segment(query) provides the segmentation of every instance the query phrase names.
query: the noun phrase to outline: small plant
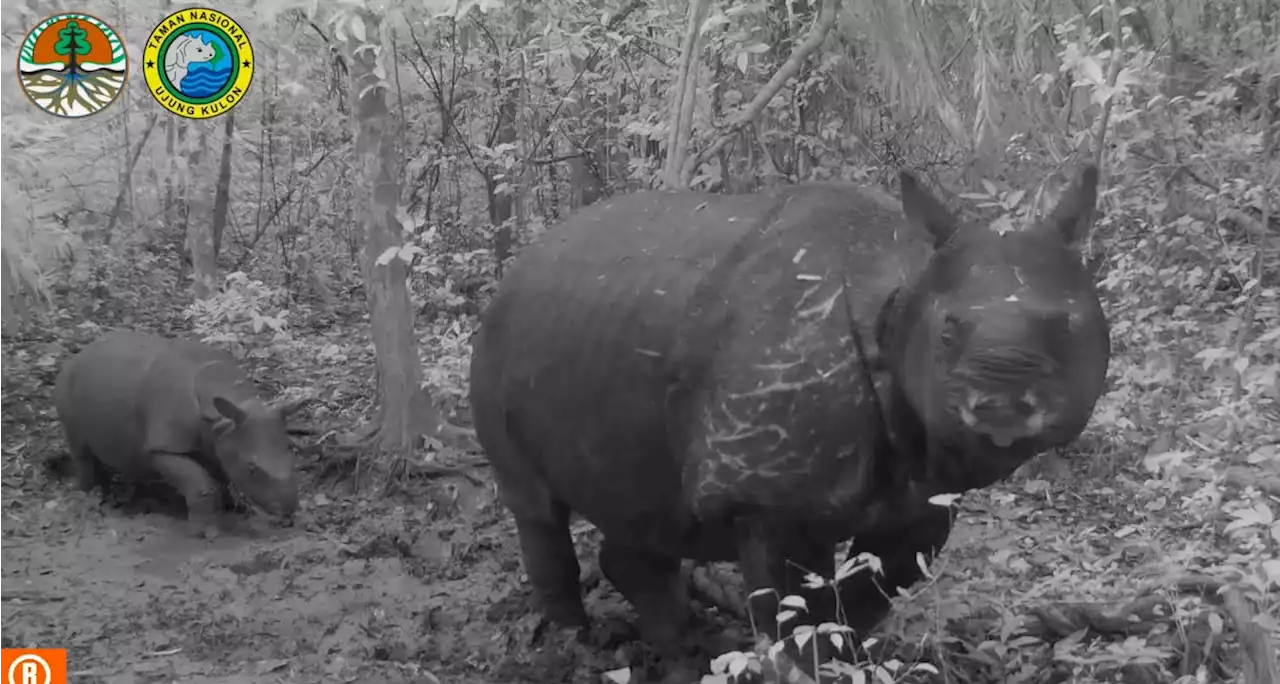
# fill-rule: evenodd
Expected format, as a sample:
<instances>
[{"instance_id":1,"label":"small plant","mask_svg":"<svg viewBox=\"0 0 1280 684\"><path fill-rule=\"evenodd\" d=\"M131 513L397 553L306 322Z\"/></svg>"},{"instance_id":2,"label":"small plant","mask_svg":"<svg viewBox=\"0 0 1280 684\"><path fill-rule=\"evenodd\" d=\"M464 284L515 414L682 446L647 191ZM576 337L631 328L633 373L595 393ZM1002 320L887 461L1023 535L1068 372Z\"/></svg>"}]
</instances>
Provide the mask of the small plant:
<instances>
[{"instance_id":1,"label":"small plant","mask_svg":"<svg viewBox=\"0 0 1280 684\"><path fill-rule=\"evenodd\" d=\"M209 298L195 301L184 310L184 317L192 322L196 332L204 342L245 345L254 338L269 333L271 341L287 340L290 336L287 327L288 310L279 308L286 296L282 289L269 287L259 280L251 279L241 271L226 276L226 286ZM274 315L263 312L276 310Z\"/></svg>"},{"instance_id":2,"label":"small plant","mask_svg":"<svg viewBox=\"0 0 1280 684\"><path fill-rule=\"evenodd\" d=\"M711 662L711 674L702 677L701 684L744 684L748 682L814 682L811 675L802 670L787 652L789 646L794 645L796 654L804 654L807 646L812 660L808 672L815 673L820 681L859 684L872 681L889 684L910 673L920 671L939 674L933 665L921 663L907 667L900 661L892 659L879 664L858 655L852 628L846 624L846 607L839 601L838 585L857 574L867 572L883 574L881 559L872 553L861 552L844 560L833 578L825 578L815 573L807 573L803 585L807 590L829 589L835 604L836 622L825 622L817 625L801 624L794 626L787 636L774 643L759 631L754 614L749 615L757 647L753 652L734 651L722 654ZM779 601L775 619L779 634L783 633L783 626L808 611L807 601L801 596L787 595ZM959 499L957 494L940 494L930 498L930 504L950 507ZM934 581L924 556L917 553L916 561L927 580ZM772 589L761 589L751 593L748 601L749 611L754 598L777 593ZM878 641L870 637L861 643L863 653ZM848 651L849 661L839 658ZM827 642L833 650L821 648Z\"/></svg>"}]
</instances>

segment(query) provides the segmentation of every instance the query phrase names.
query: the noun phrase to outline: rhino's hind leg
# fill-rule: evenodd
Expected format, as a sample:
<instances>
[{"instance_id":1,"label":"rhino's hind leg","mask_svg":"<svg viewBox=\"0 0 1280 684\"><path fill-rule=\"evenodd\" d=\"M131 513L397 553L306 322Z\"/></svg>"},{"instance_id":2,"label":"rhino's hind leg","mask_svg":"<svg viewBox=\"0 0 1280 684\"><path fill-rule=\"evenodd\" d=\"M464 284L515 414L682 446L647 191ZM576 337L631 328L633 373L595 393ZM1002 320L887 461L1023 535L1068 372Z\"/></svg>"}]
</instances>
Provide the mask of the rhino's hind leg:
<instances>
[{"instance_id":1,"label":"rhino's hind leg","mask_svg":"<svg viewBox=\"0 0 1280 684\"><path fill-rule=\"evenodd\" d=\"M211 539L218 536L218 514L224 503L222 487L206 469L187 456L176 454L164 453L155 455L153 461L156 470L164 481L178 491L186 502L189 532L193 535Z\"/></svg>"},{"instance_id":2,"label":"rhino's hind leg","mask_svg":"<svg viewBox=\"0 0 1280 684\"><path fill-rule=\"evenodd\" d=\"M652 646L660 651L672 651L678 647L690 613L687 586L681 574L681 559L618 543L606 537L602 544L599 560L602 573L634 607L638 617L640 635Z\"/></svg>"},{"instance_id":3,"label":"rhino's hind leg","mask_svg":"<svg viewBox=\"0 0 1280 684\"><path fill-rule=\"evenodd\" d=\"M103 464L95 457L87 445L77 444L73 442L71 448L71 455L78 489L85 492L89 492L100 486L105 496L110 479L110 475Z\"/></svg>"},{"instance_id":4,"label":"rhino's hind leg","mask_svg":"<svg viewBox=\"0 0 1280 684\"><path fill-rule=\"evenodd\" d=\"M520 507L513 508L526 571L539 598L545 619L562 626L585 627L589 622L581 597L579 578L580 568L569 528L569 508L558 501L548 500L542 515L531 515Z\"/></svg>"}]
</instances>

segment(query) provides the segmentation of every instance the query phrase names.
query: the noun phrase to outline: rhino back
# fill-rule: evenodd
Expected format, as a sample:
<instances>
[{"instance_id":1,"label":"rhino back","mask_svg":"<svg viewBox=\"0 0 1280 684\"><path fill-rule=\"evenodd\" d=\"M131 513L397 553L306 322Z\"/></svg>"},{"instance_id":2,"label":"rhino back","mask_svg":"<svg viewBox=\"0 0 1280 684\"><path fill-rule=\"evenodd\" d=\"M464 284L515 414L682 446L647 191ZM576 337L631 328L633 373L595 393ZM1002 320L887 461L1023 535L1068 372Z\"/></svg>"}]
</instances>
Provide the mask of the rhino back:
<instances>
[{"instance_id":1,"label":"rhino back","mask_svg":"<svg viewBox=\"0 0 1280 684\"><path fill-rule=\"evenodd\" d=\"M637 528L678 517L680 467L667 442L664 409L667 382L665 361L696 285L769 208L772 197L729 197L651 192L623 196L586 208L521 252L504 279L475 340L471 372L471 394L478 435L498 475L509 483L508 490L519 490L522 476L537 478L527 486L551 488L566 504L602 528L632 535L646 534Z\"/></svg>"},{"instance_id":2,"label":"rhino back","mask_svg":"<svg viewBox=\"0 0 1280 684\"><path fill-rule=\"evenodd\" d=\"M257 386L239 364L233 355L224 350L194 340L176 339L170 341L172 354L165 356L161 363L180 377L191 377L190 385L201 413L207 415L213 415L212 401L214 397L221 397L241 406L261 403L262 399ZM158 383L164 383L161 367L151 381Z\"/></svg>"},{"instance_id":3,"label":"rhino back","mask_svg":"<svg viewBox=\"0 0 1280 684\"><path fill-rule=\"evenodd\" d=\"M157 423L167 423L167 415L180 414L182 407L194 405L190 389L190 375L182 376L182 364L172 364L170 347L164 338L136 331L123 330L109 333L89 344L65 364L59 375L56 393L57 409L73 448L87 447L99 460L125 473L149 471L150 465L143 456L154 446ZM175 439L171 435L184 433L184 426L169 425L164 438L174 450L190 449L191 440ZM163 407L166 416L157 416L156 407Z\"/></svg>"},{"instance_id":4,"label":"rhino back","mask_svg":"<svg viewBox=\"0 0 1280 684\"><path fill-rule=\"evenodd\" d=\"M681 327L671 361L679 379L670 400L669 421L673 443L688 454L682 475L691 506L705 519L725 518L749 510L768 510L771 517L835 524L835 535L847 536L846 524L874 523L848 514L875 506L871 497L898 496L900 463L889 444L872 382L878 375L872 367L877 316L894 289L912 280L922 269L931 250L926 238L902 221L900 205L879 190L812 183L785 189L781 207L770 222L760 225L700 282Z\"/></svg>"}]
</instances>

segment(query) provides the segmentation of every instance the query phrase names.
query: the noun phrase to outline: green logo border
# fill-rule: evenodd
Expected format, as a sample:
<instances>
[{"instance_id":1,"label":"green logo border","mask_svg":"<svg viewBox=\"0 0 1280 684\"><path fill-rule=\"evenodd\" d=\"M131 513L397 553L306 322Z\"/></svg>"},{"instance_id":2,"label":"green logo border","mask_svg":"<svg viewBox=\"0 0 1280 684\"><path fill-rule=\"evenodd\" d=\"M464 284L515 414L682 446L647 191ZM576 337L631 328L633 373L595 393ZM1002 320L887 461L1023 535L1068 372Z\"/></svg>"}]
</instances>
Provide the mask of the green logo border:
<instances>
[{"instance_id":1,"label":"green logo border","mask_svg":"<svg viewBox=\"0 0 1280 684\"><path fill-rule=\"evenodd\" d=\"M227 32L218 27L206 22L191 22L170 33L161 44L157 51L159 56L165 57L172 42L178 37L197 30L204 30L216 35L231 52L232 62L232 72L226 84L217 92L204 98L192 98L182 93L180 89L170 82L165 69L157 64L157 73L162 84L170 95L186 104L199 106L209 104L222 98L235 86L241 69L239 48Z\"/></svg>"}]
</instances>

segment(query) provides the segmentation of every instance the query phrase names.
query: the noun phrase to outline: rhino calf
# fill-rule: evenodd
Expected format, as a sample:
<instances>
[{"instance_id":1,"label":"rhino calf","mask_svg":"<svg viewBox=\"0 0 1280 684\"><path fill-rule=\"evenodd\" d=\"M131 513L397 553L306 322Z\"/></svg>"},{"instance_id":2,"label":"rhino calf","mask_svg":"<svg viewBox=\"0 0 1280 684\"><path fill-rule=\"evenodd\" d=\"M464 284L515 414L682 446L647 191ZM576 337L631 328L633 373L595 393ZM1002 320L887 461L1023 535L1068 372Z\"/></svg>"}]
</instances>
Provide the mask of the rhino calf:
<instances>
[{"instance_id":1,"label":"rhino calf","mask_svg":"<svg viewBox=\"0 0 1280 684\"><path fill-rule=\"evenodd\" d=\"M191 534L212 538L218 534L217 520L229 482L235 486L254 508L288 518L298 507L298 492L294 461L284 421L303 402L264 402L234 358L227 352L200 343L127 330L111 332L92 342L63 365L56 382L56 407L77 470L79 487L86 492L103 483L109 470L131 478L160 478L185 498Z\"/></svg>"}]
</instances>

